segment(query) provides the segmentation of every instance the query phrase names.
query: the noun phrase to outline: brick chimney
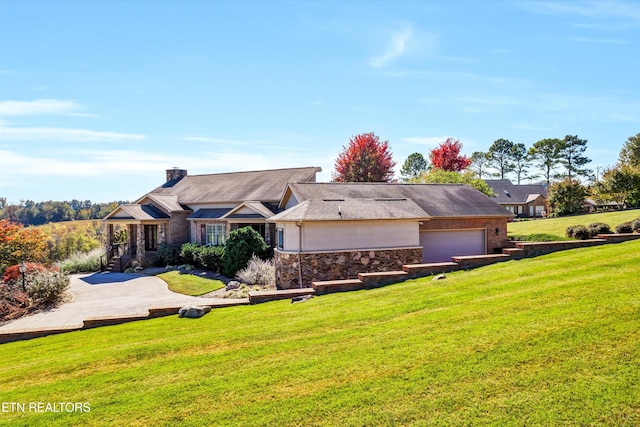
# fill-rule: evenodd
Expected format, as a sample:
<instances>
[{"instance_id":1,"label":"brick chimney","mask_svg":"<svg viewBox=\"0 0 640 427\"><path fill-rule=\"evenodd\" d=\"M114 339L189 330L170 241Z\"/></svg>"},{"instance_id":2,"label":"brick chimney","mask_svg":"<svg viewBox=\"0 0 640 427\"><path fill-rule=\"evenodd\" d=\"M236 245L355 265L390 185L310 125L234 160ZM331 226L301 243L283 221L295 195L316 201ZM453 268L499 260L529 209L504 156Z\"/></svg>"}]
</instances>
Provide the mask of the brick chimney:
<instances>
[{"instance_id":1,"label":"brick chimney","mask_svg":"<svg viewBox=\"0 0 640 427\"><path fill-rule=\"evenodd\" d=\"M173 181L177 181L181 179L186 176L187 176L187 170L181 169L177 167L174 167L174 168L166 170L166 181L169 182Z\"/></svg>"}]
</instances>

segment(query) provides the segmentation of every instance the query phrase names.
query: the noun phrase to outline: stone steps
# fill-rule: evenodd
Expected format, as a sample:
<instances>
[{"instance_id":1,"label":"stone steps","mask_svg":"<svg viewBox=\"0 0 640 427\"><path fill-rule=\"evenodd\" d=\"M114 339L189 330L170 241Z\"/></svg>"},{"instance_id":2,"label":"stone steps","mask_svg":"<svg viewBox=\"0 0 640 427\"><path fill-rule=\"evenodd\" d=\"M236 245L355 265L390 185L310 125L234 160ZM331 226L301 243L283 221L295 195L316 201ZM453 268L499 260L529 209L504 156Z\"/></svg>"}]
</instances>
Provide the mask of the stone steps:
<instances>
[{"instance_id":1,"label":"stone steps","mask_svg":"<svg viewBox=\"0 0 640 427\"><path fill-rule=\"evenodd\" d=\"M338 292L344 292L364 289L364 283L359 279L342 279L340 280L320 281L316 281L312 282L312 287L316 292L316 294L321 295Z\"/></svg>"},{"instance_id":2,"label":"stone steps","mask_svg":"<svg viewBox=\"0 0 640 427\"><path fill-rule=\"evenodd\" d=\"M249 304L256 304L270 301L286 299L291 299L297 297L311 295L315 295L316 293L315 289L311 288L301 288L297 289L279 290L261 291L257 291L249 292Z\"/></svg>"}]
</instances>

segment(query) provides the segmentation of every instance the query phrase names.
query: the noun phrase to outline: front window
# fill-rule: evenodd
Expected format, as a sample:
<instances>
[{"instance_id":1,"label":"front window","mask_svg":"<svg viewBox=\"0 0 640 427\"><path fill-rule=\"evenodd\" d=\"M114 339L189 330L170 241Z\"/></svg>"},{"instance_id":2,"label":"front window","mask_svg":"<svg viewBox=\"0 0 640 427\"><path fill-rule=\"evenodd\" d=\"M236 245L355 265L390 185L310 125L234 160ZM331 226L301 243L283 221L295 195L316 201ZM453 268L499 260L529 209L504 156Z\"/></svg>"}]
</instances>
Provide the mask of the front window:
<instances>
[{"instance_id":1,"label":"front window","mask_svg":"<svg viewBox=\"0 0 640 427\"><path fill-rule=\"evenodd\" d=\"M224 245L226 237L226 226L223 224L206 224L206 245L210 245L219 246Z\"/></svg>"},{"instance_id":2,"label":"front window","mask_svg":"<svg viewBox=\"0 0 640 427\"><path fill-rule=\"evenodd\" d=\"M277 231L277 248L281 250L283 249L284 243L284 231L282 228L278 228Z\"/></svg>"}]
</instances>

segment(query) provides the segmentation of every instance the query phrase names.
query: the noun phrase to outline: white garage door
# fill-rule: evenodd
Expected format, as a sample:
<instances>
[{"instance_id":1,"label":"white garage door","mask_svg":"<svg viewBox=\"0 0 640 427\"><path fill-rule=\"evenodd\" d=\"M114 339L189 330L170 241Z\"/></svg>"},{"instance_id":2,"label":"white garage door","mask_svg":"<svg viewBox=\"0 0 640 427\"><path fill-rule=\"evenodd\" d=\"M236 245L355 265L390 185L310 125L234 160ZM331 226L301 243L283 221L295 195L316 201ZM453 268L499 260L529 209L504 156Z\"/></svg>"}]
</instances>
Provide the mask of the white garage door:
<instances>
[{"instance_id":1,"label":"white garage door","mask_svg":"<svg viewBox=\"0 0 640 427\"><path fill-rule=\"evenodd\" d=\"M450 262L452 256L479 255L486 254L485 243L485 230L453 230L451 231L424 231L420 233L420 243L423 248L423 263L444 262Z\"/></svg>"}]
</instances>

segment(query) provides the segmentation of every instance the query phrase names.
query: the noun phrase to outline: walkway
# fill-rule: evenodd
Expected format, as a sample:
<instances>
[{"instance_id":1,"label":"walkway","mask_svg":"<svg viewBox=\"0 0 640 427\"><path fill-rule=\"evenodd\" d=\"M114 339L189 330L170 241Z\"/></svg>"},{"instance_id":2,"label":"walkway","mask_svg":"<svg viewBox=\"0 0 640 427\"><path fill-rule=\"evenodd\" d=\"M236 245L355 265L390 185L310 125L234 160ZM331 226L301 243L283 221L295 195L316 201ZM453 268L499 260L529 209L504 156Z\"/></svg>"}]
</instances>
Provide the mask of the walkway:
<instances>
[{"instance_id":1,"label":"walkway","mask_svg":"<svg viewBox=\"0 0 640 427\"><path fill-rule=\"evenodd\" d=\"M73 300L49 311L21 318L0 326L0 343L2 335L39 331L51 331L72 330L82 328L85 320L105 318L106 319L149 316L149 309L158 308L180 307L186 305L215 306L229 306L249 303L248 300L192 297L172 292L164 281L154 276L122 273L96 273L87 275L71 275L70 290L73 295Z\"/></svg>"}]
</instances>

